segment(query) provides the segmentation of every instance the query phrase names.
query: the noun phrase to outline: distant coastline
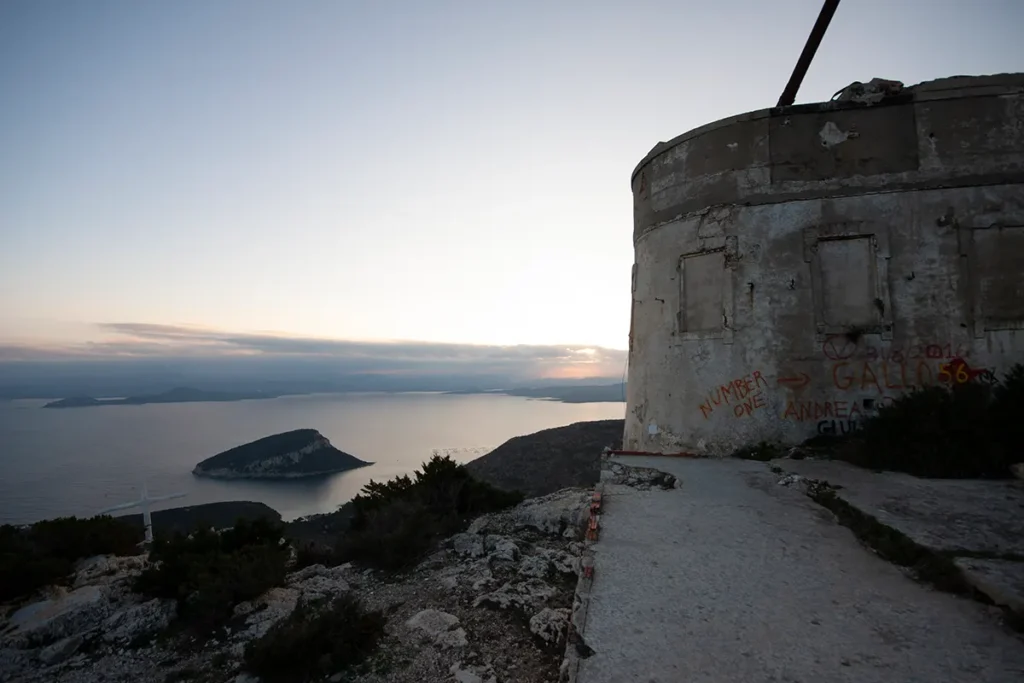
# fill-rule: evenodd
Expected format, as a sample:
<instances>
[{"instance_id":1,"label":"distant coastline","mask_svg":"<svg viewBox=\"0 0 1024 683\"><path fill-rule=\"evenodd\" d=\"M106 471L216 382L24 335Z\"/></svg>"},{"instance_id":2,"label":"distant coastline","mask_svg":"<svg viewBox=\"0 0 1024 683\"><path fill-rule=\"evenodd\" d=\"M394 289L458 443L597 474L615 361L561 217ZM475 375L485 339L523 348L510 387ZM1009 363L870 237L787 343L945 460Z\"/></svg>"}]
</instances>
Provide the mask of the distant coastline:
<instances>
[{"instance_id":1,"label":"distant coastline","mask_svg":"<svg viewBox=\"0 0 1024 683\"><path fill-rule=\"evenodd\" d=\"M42 408L76 408L123 405L141 405L158 403L225 402L270 399L293 395L302 395L315 392L213 391L180 387L165 392L117 398L97 398L85 396L69 397L47 403ZM604 385L564 385L540 387L523 387L500 389L478 388L441 392L450 395L468 395L481 394L514 396L568 403L624 402L624 383ZM385 393L407 393L397 391Z\"/></svg>"},{"instance_id":2,"label":"distant coastline","mask_svg":"<svg viewBox=\"0 0 1024 683\"><path fill-rule=\"evenodd\" d=\"M523 397L569 403L625 402L624 394L625 388L623 383L605 385L570 385L539 387L524 387L508 389L482 390L466 390L446 392L450 394L493 394Z\"/></svg>"},{"instance_id":3,"label":"distant coastline","mask_svg":"<svg viewBox=\"0 0 1024 683\"><path fill-rule=\"evenodd\" d=\"M62 399L45 404L43 408L75 408L118 405L141 405L155 403L216 402L268 399L280 397L285 394L261 392L231 392L209 391L190 388L176 388L166 392L155 394L106 399L99 399L91 397L71 397Z\"/></svg>"}]
</instances>

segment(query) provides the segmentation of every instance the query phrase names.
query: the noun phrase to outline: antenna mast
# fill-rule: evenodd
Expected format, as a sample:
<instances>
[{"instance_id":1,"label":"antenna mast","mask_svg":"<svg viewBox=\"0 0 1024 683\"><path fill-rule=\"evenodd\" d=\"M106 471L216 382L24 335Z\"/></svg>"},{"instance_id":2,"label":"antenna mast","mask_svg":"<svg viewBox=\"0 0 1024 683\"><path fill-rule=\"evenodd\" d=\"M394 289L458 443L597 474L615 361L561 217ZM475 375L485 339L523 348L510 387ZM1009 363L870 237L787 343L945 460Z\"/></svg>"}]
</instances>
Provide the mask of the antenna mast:
<instances>
[{"instance_id":1,"label":"antenna mast","mask_svg":"<svg viewBox=\"0 0 1024 683\"><path fill-rule=\"evenodd\" d=\"M821 10L809 36L792 74L778 102L777 107L785 107L793 104L800 86L804 77L839 4L840 0L825 0Z\"/></svg>"}]
</instances>

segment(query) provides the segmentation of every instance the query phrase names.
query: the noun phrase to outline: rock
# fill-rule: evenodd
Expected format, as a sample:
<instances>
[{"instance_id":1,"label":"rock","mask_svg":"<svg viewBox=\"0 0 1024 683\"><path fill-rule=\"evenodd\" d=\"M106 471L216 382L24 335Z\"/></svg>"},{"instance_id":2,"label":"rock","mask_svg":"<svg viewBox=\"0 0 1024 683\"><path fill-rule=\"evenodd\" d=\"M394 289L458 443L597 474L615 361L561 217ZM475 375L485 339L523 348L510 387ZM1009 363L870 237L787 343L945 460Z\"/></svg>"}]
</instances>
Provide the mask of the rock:
<instances>
[{"instance_id":1,"label":"rock","mask_svg":"<svg viewBox=\"0 0 1024 683\"><path fill-rule=\"evenodd\" d=\"M325 575L328 571L327 567L321 564L315 564L303 568L286 576L286 583L290 585L297 583L301 583L311 578Z\"/></svg>"},{"instance_id":2,"label":"rock","mask_svg":"<svg viewBox=\"0 0 1024 683\"><path fill-rule=\"evenodd\" d=\"M552 586L539 579L531 578L523 582L515 584L507 582L501 587L493 592L482 595L474 601L474 607L489 605L501 609L507 609L511 607L522 609L536 609L557 593Z\"/></svg>"},{"instance_id":3,"label":"rock","mask_svg":"<svg viewBox=\"0 0 1024 683\"><path fill-rule=\"evenodd\" d=\"M28 662L28 657L24 650L20 650L11 648L0 648L0 681L5 680L4 675L5 672L12 672L21 668Z\"/></svg>"},{"instance_id":4,"label":"rock","mask_svg":"<svg viewBox=\"0 0 1024 683\"><path fill-rule=\"evenodd\" d=\"M799 483L804 479L800 475L794 474L789 474L779 479L777 483L782 486L791 486Z\"/></svg>"},{"instance_id":5,"label":"rock","mask_svg":"<svg viewBox=\"0 0 1024 683\"><path fill-rule=\"evenodd\" d=\"M488 584L493 580L493 574L486 562L481 562L474 565L470 568L470 572L466 578L474 590L479 590Z\"/></svg>"},{"instance_id":6,"label":"rock","mask_svg":"<svg viewBox=\"0 0 1024 683\"><path fill-rule=\"evenodd\" d=\"M628 466L618 462L609 460L604 464L608 475L602 474L602 479L614 484L626 485L641 490L650 490L653 486L666 490L681 487L681 481L673 475L651 468Z\"/></svg>"},{"instance_id":7,"label":"rock","mask_svg":"<svg viewBox=\"0 0 1024 683\"><path fill-rule=\"evenodd\" d=\"M876 104L886 98L900 93L904 89L903 82L878 78L873 78L867 83L856 81L847 86L832 97L836 101L843 102L847 101L870 105Z\"/></svg>"},{"instance_id":8,"label":"rock","mask_svg":"<svg viewBox=\"0 0 1024 683\"><path fill-rule=\"evenodd\" d=\"M451 537L450 541L453 549L459 556L480 557L485 554L484 539L478 535L466 533L460 533Z\"/></svg>"},{"instance_id":9,"label":"rock","mask_svg":"<svg viewBox=\"0 0 1024 683\"><path fill-rule=\"evenodd\" d=\"M45 665L50 666L61 663L73 655L81 645L83 641L83 635L75 635L59 641L42 649L38 655L41 662Z\"/></svg>"},{"instance_id":10,"label":"rock","mask_svg":"<svg viewBox=\"0 0 1024 683\"><path fill-rule=\"evenodd\" d=\"M460 619L451 614L432 609L426 609L418 613L406 621L406 626L411 629L420 633L422 637L442 647L458 647L467 645L466 632L461 628L457 628Z\"/></svg>"},{"instance_id":11,"label":"rock","mask_svg":"<svg viewBox=\"0 0 1024 683\"><path fill-rule=\"evenodd\" d=\"M140 604L131 605L126 608L116 612L106 619L103 625L102 639L107 642L129 641L139 636L161 630L168 625L175 612L175 603L171 600L153 599Z\"/></svg>"},{"instance_id":12,"label":"rock","mask_svg":"<svg viewBox=\"0 0 1024 683\"><path fill-rule=\"evenodd\" d=\"M500 561L514 562L518 560L519 556L519 549L515 542L505 536L489 535L485 537L484 546L489 553L489 559Z\"/></svg>"},{"instance_id":13,"label":"rock","mask_svg":"<svg viewBox=\"0 0 1024 683\"><path fill-rule=\"evenodd\" d=\"M566 633L569 619L569 610L564 608L556 609L545 608L530 619L530 630L547 645L556 646L560 644Z\"/></svg>"},{"instance_id":14,"label":"rock","mask_svg":"<svg viewBox=\"0 0 1024 683\"><path fill-rule=\"evenodd\" d=\"M583 525L588 516L590 494L587 490L573 489L564 489L558 492L541 497L524 501L511 511L516 528L533 528L550 535L560 535L571 530L574 537L582 532Z\"/></svg>"},{"instance_id":15,"label":"rock","mask_svg":"<svg viewBox=\"0 0 1024 683\"><path fill-rule=\"evenodd\" d=\"M257 599L236 605L235 616L247 616L245 630L235 634L235 640L247 640L261 637L276 623L290 614L294 610L301 593L296 588L286 588L274 587Z\"/></svg>"},{"instance_id":16,"label":"rock","mask_svg":"<svg viewBox=\"0 0 1024 683\"><path fill-rule=\"evenodd\" d=\"M330 599L349 590L349 584L343 579L332 577L328 575L313 576L300 584L293 584L293 587L301 591L301 595L304 600Z\"/></svg>"},{"instance_id":17,"label":"rock","mask_svg":"<svg viewBox=\"0 0 1024 683\"><path fill-rule=\"evenodd\" d=\"M518 573L526 576L543 579L547 577L551 568L551 563L547 558L537 555L533 555L524 557L519 568Z\"/></svg>"},{"instance_id":18,"label":"rock","mask_svg":"<svg viewBox=\"0 0 1024 683\"><path fill-rule=\"evenodd\" d=\"M488 527L492 521L490 515L481 515L472 521L467 530L468 534L482 534Z\"/></svg>"},{"instance_id":19,"label":"rock","mask_svg":"<svg viewBox=\"0 0 1024 683\"><path fill-rule=\"evenodd\" d=\"M1013 475L1018 479L1024 480L1024 462L1020 463L1017 463L1010 466L1010 469Z\"/></svg>"},{"instance_id":20,"label":"rock","mask_svg":"<svg viewBox=\"0 0 1024 683\"><path fill-rule=\"evenodd\" d=\"M496 679L493 674L490 667L474 666L470 666L460 663L456 663L451 666L449 670L452 674L456 683L496 683Z\"/></svg>"},{"instance_id":21,"label":"rock","mask_svg":"<svg viewBox=\"0 0 1024 683\"><path fill-rule=\"evenodd\" d=\"M579 557L568 552L545 549L541 549L541 554L554 568L557 572L565 574L579 574Z\"/></svg>"},{"instance_id":22,"label":"rock","mask_svg":"<svg viewBox=\"0 0 1024 683\"><path fill-rule=\"evenodd\" d=\"M111 610L111 605L107 598L107 589L99 586L84 586L69 592L58 587L54 597L25 606L13 614L9 620L13 633L7 638L23 647L44 645L96 627L107 617Z\"/></svg>"},{"instance_id":23,"label":"rock","mask_svg":"<svg viewBox=\"0 0 1024 683\"><path fill-rule=\"evenodd\" d=\"M105 585L128 578L139 573L148 566L148 560L145 555L127 556L123 557L104 555L82 559L75 568L75 577L72 585L74 589L87 585Z\"/></svg>"}]
</instances>

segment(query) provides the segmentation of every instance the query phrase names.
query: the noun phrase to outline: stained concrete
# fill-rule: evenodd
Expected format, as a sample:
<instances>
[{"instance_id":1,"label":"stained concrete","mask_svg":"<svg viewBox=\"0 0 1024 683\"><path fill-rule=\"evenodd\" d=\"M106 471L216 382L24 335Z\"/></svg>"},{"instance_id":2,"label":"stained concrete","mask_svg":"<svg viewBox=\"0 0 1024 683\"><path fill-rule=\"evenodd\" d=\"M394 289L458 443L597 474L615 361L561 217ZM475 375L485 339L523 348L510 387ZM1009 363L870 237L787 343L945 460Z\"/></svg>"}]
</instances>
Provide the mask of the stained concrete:
<instances>
[{"instance_id":1,"label":"stained concrete","mask_svg":"<svg viewBox=\"0 0 1024 683\"><path fill-rule=\"evenodd\" d=\"M881 522L899 531L917 543L935 551L952 552L964 551L1002 555L1011 554L1024 556L1024 482L1015 480L976 480L924 479L897 472L874 472L839 461L781 459L772 463L784 470L807 478L823 480L841 488L835 492L838 497Z\"/></svg>"},{"instance_id":2,"label":"stained concrete","mask_svg":"<svg viewBox=\"0 0 1024 683\"><path fill-rule=\"evenodd\" d=\"M1024 300L1019 293L1019 265L1024 254L1024 73L950 79L914 86L873 106L835 101L752 112L704 126L654 148L633 173L634 245L625 449L665 453L683 451L722 455L763 440L797 444L811 436L852 431L881 405L917 387L994 380L1024 358Z\"/></svg>"},{"instance_id":3,"label":"stained concrete","mask_svg":"<svg viewBox=\"0 0 1024 683\"><path fill-rule=\"evenodd\" d=\"M761 681L879 683L1011 682L1024 679L1024 641L1002 627L992 607L925 588L862 547L852 534L795 487L781 487L763 462L626 457L618 462L663 470L681 479L680 488L640 490L611 482L605 488L600 540L594 545L595 567L583 637L595 653L579 662L578 683L756 682Z\"/></svg>"}]
</instances>

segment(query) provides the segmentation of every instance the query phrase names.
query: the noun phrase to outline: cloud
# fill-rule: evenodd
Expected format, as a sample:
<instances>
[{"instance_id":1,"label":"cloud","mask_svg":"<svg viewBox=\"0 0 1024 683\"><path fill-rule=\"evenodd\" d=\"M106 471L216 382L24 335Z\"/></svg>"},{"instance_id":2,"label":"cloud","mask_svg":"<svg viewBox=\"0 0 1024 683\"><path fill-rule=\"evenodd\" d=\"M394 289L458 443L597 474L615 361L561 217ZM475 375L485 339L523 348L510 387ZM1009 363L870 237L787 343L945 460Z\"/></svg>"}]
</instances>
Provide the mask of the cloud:
<instances>
[{"instance_id":1,"label":"cloud","mask_svg":"<svg viewBox=\"0 0 1024 683\"><path fill-rule=\"evenodd\" d=\"M287 366L293 373L304 367L334 376L350 374L410 375L418 376L450 374L506 376L523 380L531 378L555 378L618 377L622 374L626 355L624 351L593 347L562 345L519 345L497 346L406 341L374 342L294 336L281 334L232 332L203 327L125 322L97 324L101 339L65 346L0 346L0 360L43 361L50 360L135 361L168 359L217 362L222 367L259 364L263 367Z\"/></svg>"}]
</instances>

